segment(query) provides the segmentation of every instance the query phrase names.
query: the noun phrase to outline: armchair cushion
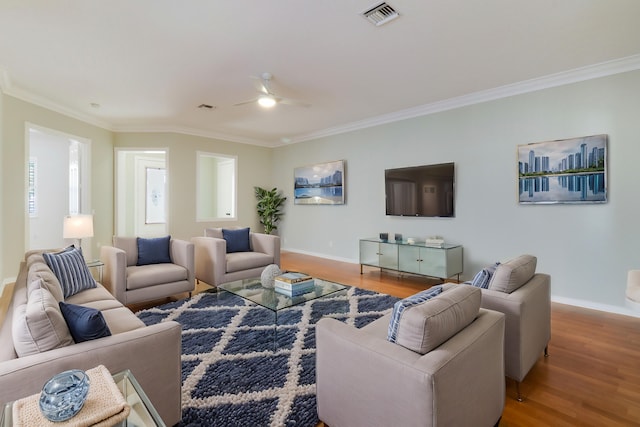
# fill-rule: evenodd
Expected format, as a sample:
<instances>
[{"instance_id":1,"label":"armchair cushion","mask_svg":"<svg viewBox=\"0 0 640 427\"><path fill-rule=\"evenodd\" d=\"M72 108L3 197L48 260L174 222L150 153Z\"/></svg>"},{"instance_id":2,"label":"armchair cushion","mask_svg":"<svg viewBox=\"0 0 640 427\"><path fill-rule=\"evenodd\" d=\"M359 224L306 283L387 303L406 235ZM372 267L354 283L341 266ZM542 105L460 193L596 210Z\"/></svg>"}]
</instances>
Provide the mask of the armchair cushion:
<instances>
[{"instance_id":1,"label":"armchair cushion","mask_svg":"<svg viewBox=\"0 0 640 427\"><path fill-rule=\"evenodd\" d=\"M170 263L157 264L144 266L132 266L127 268L126 290L138 289L165 283L180 282L178 281L188 280L188 270L179 265Z\"/></svg>"},{"instance_id":2,"label":"armchair cushion","mask_svg":"<svg viewBox=\"0 0 640 427\"><path fill-rule=\"evenodd\" d=\"M96 284L86 264L81 250L71 246L60 252L54 253L42 253L47 264L51 269L59 281L63 291L64 299L86 289L95 288Z\"/></svg>"},{"instance_id":3,"label":"armchair cushion","mask_svg":"<svg viewBox=\"0 0 640 427\"><path fill-rule=\"evenodd\" d=\"M166 263L171 263L170 250L170 244L171 236L164 236L166 237L152 238L137 238L138 257L136 265L140 266L144 265Z\"/></svg>"},{"instance_id":4,"label":"armchair cushion","mask_svg":"<svg viewBox=\"0 0 640 427\"><path fill-rule=\"evenodd\" d=\"M530 255L521 255L498 266L489 284L488 289L506 293L511 293L519 288L530 280L535 273L537 261L537 257Z\"/></svg>"},{"instance_id":5,"label":"armchair cushion","mask_svg":"<svg viewBox=\"0 0 640 427\"><path fill-rule=\"evenodd\" d=\"M242 252L246 252L251 251L250 241L249 234L249 228L242 228L240 229L222 229L223 238L225 239L226 243L226 252L229 253Z\"/></svg>"},{"instance_id":6,"label":"armchair cushion","mask_svg":"<svg viewBox=\"0 0 640 427\"><path fill-rule=\"evenodd\" d=\"M111 333L101 312L97 309L63 302L59 302L60 309L75 342L78 343L104 337L111 336Z\"/></svg>"},{"instance_id":7,"label":"armchair cushion","mask_svg":"<svg viewBox=\"0 0 640 427\"><path fill-rule=\"evenodd\" d=\"M454 284L444 284L440 294L422 303L408 308L401 317L396 339L396 343L408 349L421 354L425 354L439 346L468 325L477 317L480 307L482 293L479 288L468 286L462 286Z\"/></svg>"}]
</instances>

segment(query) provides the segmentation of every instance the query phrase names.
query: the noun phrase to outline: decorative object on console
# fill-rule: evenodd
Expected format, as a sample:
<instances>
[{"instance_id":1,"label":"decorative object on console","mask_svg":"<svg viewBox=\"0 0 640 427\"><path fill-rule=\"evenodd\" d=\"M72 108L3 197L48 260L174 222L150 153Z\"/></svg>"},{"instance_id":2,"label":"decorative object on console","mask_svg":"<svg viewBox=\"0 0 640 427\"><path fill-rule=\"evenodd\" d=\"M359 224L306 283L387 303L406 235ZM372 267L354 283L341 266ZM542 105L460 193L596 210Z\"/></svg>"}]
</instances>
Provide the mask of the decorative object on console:
<instances>
[{"instance_id":1,"label":"decorative object on console","mask_svg":"<svg viewBox=\"0 0 640 427\"><path fill-rule=\"evenodd\" d=\"M404 240L403 239L403 237L401 233L395 233L395 236L394 237L396 242Z\"/></svg>"},{"instance_id":2,"label":"decorative object on console","mask_svg":"<svg viewBox=\"0 0 640 427\"><path fill-rule=\"evenodd\" d=\"M93 215L83 215L80 214L76 215L69 215L64 217L63 226L63 239L77 239L77 248L81 248L81 242L83 238L93 237L94 233L93 228Z\"/></svg>"},{"instance_id":3,"label":"decorative object on console","mask_svg":"<svg viewBox=\"0 0 640 427\"><path fill-rule=\"evenodd\" d=\"M518 146L518 170L519 204L589 203L607 203L607 151L608 135L602 134L583 137L527 144Z\"/></svg>"},{"instance_id":4,"label":"decorative object on console","mask_svg":"<svg viewBox=\"0 0 640 427\"><path fill-rule=\"evenodd\" d=\"M407 244L415 244L416 240L415 242L415 238L407 238Z\"/></svg>"},{"instance_id":5,"label":"decorative object on console","mask_svg":"<svg viewBox=\"0 0 640 427\"><path fill-rule=\"evenodd\" d=\"M266 266L261 275L261 282L262 286L269 289L274 288L275 282L275 277L281 275L282 272L278 265L274 264Z\"/></svg>"},{"instance_id":6,"label":"decorative object on console","mask_svg":"<svg viewBox=\"0 0 640 427\"><path fill-rule=\"evenodd\" d=\"M386 241L387 239L388 241L388 233L380 233L379 236L380 240Z\"/></svg>"},{"instance_id":7,"label":"decorative object on console","mask_svg":"<svg viewBox=\"0 0 640 427\"><path fill-rule=\"evenodd\" d=\"M294 168L294 204L306 204L317 205L321 204L336 205L345 203L344 180L345 161L343 160L329 162Z\"/></svg>"},{"instance_id":8,"label":"decorative object on console","mask_svg":"<svg viewBox=\"0 0 640 427\"><path fill-rule=\"evenodd\" d=\"M265 234L271 234L273 230L277 229L276 223L280 220L283 214L281 210L283 204L287 198L280 195L279 191L275 188L268 190L258 187L254 187L255 195L258 200L257 207L257 212L260 219L260 222L264 227Z\"/></svg>"},{"instance_id":9,"label":"decorative object on console","mask_svg":"<svg viewBox=\"0 0 640 427\"><path fill-rule=\"evenodd\" d=\"M444 247L445 241L442 237L436 236L430 236L432 237L427 237L425 240L425 246L440 248Z\"/></svg>"}]
</instances>

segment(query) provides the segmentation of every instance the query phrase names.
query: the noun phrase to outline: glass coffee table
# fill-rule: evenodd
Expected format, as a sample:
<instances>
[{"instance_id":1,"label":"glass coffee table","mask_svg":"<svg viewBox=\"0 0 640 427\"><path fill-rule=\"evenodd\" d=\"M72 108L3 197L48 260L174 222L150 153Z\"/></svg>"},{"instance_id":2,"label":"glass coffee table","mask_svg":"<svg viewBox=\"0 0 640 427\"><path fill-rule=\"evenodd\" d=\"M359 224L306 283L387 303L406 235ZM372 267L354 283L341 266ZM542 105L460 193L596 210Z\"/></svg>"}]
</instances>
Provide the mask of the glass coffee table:
<instances>
[{"instance_id":1,"label":"glass coffee table","mask_svg":"<svg viewBox=\"0 0 640 427\"><path fill-rule=\"evenodd\" d=\"M274 326L274 346L277 347L277 337L278 315L284 310L316 299L325 297L348 289L348 286L316 278L314 278L314 289L302 295L291 297L285 295L277 292L273 289L263 287L259 278L251 279L240 280L218 285L218 289L234 294L274 312L275 323Z\"/></svg>"}]
</instances>

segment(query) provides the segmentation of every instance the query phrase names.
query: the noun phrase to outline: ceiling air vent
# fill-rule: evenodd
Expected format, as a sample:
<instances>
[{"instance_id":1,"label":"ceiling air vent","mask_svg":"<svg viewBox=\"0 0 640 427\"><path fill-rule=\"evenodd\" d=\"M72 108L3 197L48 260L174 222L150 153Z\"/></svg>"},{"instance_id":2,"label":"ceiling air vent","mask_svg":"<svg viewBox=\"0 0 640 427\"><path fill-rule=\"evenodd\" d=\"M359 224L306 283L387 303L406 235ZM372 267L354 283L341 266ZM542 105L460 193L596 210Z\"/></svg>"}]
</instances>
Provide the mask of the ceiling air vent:
<instances>
[{"instance_id":1,"label":"ceiling air vent","mask_svg":"<svg viewBox=\"0 0 640 427\"><path fill-rule=\"evenodd\" d=\"M380 26L400 16L397 11L391 6L384 2L377 5L362 13L363 16L370 22L377 26Z\"/></svg>"}]
</instances>

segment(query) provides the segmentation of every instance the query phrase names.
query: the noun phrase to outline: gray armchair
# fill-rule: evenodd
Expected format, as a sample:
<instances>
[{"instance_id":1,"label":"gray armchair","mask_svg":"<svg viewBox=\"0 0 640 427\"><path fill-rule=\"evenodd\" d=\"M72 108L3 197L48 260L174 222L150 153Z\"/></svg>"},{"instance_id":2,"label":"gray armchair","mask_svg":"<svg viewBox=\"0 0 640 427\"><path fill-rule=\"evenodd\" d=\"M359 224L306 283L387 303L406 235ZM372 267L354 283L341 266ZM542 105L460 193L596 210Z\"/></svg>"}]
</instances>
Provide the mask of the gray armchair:
<instances>
[{"instance_id":1,"label":"gray armchair","mask_svg":"<svg viewBox=\"0 0 640 427\"><path fill-rule=\"evenodd\" d=\"M195 278L212 286L232 281L259 277L266 266L273 264L280 265L280 236L249 232L249 246L246 251L228 252L227 243L223 236L222 228L206 228L204 237L195 237L191 239L195 247Z\"/></svg>"},{"instance_id":2,"label":"gray armchair","mask_svg":"<svg viewBox=\"0 0 640 427\"><path fill-rule=\"evenodd\" d=\"M190 242L172 238L169 243L170 262L138 265L138 249L136 237L123 237L113 236L113 246L102 246L101 251L101 260L104 264L103 284L123 305L159 299L184 292L192 292L195 288L194 245Z\"/></svg>"},{"instance_id":3,"label":"gray armchair","mask_svg":"<svg viewBox=\"0 0 640 427\"><path fill-rule=\"evenodd\" d=\"M550 275L535 272L537 261L536 257L529 255L523 255L499 265L496 269L487 289L482 289L482 308L498 311L505 314L505 344L504 348L505 368L505 375L516 381L517 400L522 402L522 396L520 390L520 384L542 354L548 357L548 345L551 335L551 322Z\"/></svg>"},{"instance_id":4,"label":"gray armchair","mask_svg":"<svg viewBox=\"0 0 640 427\"><path fill-rule=\"evenodd\" d=\"M504 314L480 308L480 292L477 288L446 284L443 292L425 303L422 315L430 325L424 332L413 322L404 334L414 340L420 345L439 336L434 348L426 347L424 354L387 340L391 313L360 329L330 318L322 318L316 326L316 378L317 406L319 419L332 427L412 426L492 426L499 422L504 407L505 391L503 352L504 330ZM463 317L467 317L471 309L471 321L455 332L451 327ZM474 300L471 307L460 308L457 304L470 299ZM402 316L416 318L407 309ZM454 334L443 334L443 329ZM425 308L433 303L433 308Z\"/></svg>"}]
</instances>

